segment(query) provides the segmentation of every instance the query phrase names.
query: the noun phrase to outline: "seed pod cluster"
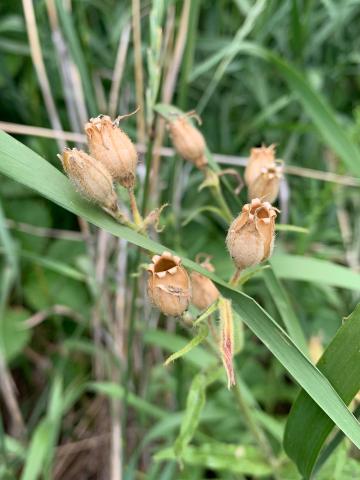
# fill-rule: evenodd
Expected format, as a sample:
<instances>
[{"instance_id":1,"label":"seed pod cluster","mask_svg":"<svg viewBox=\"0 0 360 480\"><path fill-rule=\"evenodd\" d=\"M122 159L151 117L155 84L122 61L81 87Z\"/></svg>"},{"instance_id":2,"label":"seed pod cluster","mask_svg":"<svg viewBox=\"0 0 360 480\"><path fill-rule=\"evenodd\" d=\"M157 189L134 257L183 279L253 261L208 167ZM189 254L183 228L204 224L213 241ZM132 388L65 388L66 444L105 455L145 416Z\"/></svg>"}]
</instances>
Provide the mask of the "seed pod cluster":
<instances>
[{"instance_id":1,"label":"seed pod cluster","mask_svg":"<svg viewBox=\"0 0 360 480\"><path fill-rule=\"evenodd\" d=\"M85 126L90 154L78 149L65 149L60 157L65 172L81 194L89 200L99 204L103 208L112 212L118 211L117 198L114 188L113 183L118 182L130 191L135 186L137 159L137 153L135 147L129 138L118 126L119 120L127 116L119 117L113 122L109 116L100 115L96 119L91 119Z\"/></svg>"},{"instance_id":2,"label":"seed pod cluster","mask_svg":"<svg viewBox=\"0 0 360 480\"><path fill-rule=\"evenodd\" d=\"M118 121L113 122L109 116L101 115L96 118L92 118L85 126L85 131L87 136L90 154L107 168L115 182L119 182L122 186L128 189L134 187L136 176L136 170L138 158L136 149L134 145L127 135L118 125Z\"/></svg>"},{"instance_id":3,"label":"seed pod cluster","mask_svg":"<svg viewBox=\"0 0 360 480\"><path fill-rule=\"evenodd\" d=\"M178 154L186 160L194 164L198 169L204 169L208 162L205 154L206 148L206 144L203 136L197 128L193 126L189 119L190 116L195 116L194 112L189 112L189 114L178 116L168 123L168 128L174 147Z\"/></svg>"},{"instance_id":4,"label":"seed pod cluster","mask_svg":"<svg viewBox=\"0 0 360 480\"><path fill-rule=\"evenodd\" d=\"M114 212L117 208L117 197L113 185L112 177L106 168L92 157L83 151L75 148L71 149L66 148L60 157L64 170L69 178L73 183L78 191L87 199L96 203L108 210Z\"/></svg>"},{"instance_id":5,"label":"seed pod cluster","mask_svg":"<svg viewBox=\"0 0 360 480\"><path fill-rule=\"evenodd\" d=\"M245 170L245 174L244 176L245 182L248 187L248 198L250 202L253 198L258 198L271 203L275 201L278 195L280 186L280 182L283 175L283 167L282 162L275 160L275 145L271 145L268 147L263 146L259 148L253 148Z\"/></svg>"},{"instance_id":6,"label":"seed pod cluster","mask_svg":"<svg viewBox=\"0 0 360 480\"><path fill-rule=\"evenodd\" d=\"M226 239L227 248L237 268L240 270L256 265L267 259L271 256L274 242L275 222L277 211L269 202L262 202L257 198L251 201L251 203L244 205L240 214L231 224Z\"/></svg>"}]
</instances>

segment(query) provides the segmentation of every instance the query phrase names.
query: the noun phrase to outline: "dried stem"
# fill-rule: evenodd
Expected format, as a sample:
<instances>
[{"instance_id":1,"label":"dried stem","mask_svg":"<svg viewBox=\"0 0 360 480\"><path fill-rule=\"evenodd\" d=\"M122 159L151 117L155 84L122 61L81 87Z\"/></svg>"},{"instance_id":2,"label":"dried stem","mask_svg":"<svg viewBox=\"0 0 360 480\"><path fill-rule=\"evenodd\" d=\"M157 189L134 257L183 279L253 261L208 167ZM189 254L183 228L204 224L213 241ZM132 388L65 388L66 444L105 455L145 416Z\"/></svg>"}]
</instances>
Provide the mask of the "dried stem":
<instances>
[{"instance_id":1,"label":"dried stem","mask_svg":"<svg viewBox=\"0 0 360 480\"><path fill-rule=\"evenodd\" d=\"M115 117L118 108L119 96L120 87L124 71L126 58L130 37L131 25L127 23L124 27L120 37L118 49L115 64L112 77L112 82L110 91L110 95L108 111L111 118Z\"/></svg>"},{"instance_id":2,"label":"dried stem","mask_svg":"<svg viewBox=\"0 0 360 480\"><path fill-rule=\"evenodd\" d=\"M128 193L130 202L130 206L134 222L141 230L143 226L143 219L138 209L136 198L134 192L132 188L130 188L129 190L128 188Z\"/></svg>"},{"instance_id":3,"label":"dried stem","mask_svg":"<svg viewBox=\"0 0 360 480\"><path fill-rule=\"evenodd\" d=\"M4 360L2 353L0 353L0 387L3 398L7 408L10 415L11 423L11 429L12 433L16 438L20 438L22 434L25 430L24 422L22 416L20 408L17 401L15 387L13 380Z\"/></svg>"},{"instance_id":4,"label":"dried stem","mask_svg":"<svg viewBox=\"0 0 360 480\"><path fill-rule=\"evenodd\" d=\"M135 77L136 99L140 109L139 115L137 115L137 133L138 139L141 143L145 143L145 129L144 106L144 95L143 84L144 86L141 46L141 32L140 9L140 0L132 0L132 12L133 34L135 64Z\"/></svg>"},{"instance_id":5,"label":"dried stem","mask_svg":"<svg viewBox=\"0 0 360 480\"><path fill-rule=\"evenodd\" d=\"M50 85L47 75L43 59L39 38L36 22L34 9L32 0L22 0L28 36L33 63L40 85L46 107L52 127L56 130L62 130L61 124L53 97L51 92ZM66 143L60 138L58 142L59 149L63 150L66 146Z\"/></svg>"},{"instance_id":6,"label":"dried stem","mask_svg":"<svg viewBox=\"0 0 360 480\"><path fill-rule=\"evenodd\" d=\"M185 0L183 4L177 38L174 50L172 62L169 66L163 87L162 98L163 103L171 103L184 51L186 43L191 0ZM156 128L156 135L154 143L153 159L152 164L152 186L151 195L156 190L160 165L160 160L161 156L160 151L163 142L165 131L165 120L159 117Z\"/></svg>"}]
</instances>

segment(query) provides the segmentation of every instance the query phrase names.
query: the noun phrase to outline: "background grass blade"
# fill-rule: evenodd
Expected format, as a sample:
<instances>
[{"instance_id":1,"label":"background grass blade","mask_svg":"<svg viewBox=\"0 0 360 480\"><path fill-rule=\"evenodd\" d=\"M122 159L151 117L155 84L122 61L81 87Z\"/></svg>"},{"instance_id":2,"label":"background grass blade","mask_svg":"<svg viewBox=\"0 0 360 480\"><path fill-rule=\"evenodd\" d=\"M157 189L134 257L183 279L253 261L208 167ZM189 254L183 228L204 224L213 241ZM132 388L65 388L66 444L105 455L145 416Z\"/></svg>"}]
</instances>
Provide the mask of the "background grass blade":
<instances>
[{"instance_id":1,"label":"background grass blade","mask_svg":"<svg viewBox=\"0 0 360 480\"><path fill-rule=\"evenodd\" d=\"M338 287L351 289L360 292L360 275L345 267L324 260L301 256L281 254L272 257L270 262L276 275L280 278L285 278L291 280L297 280L313 282Z\"/></svg>"},{"instance_id":2,"label":"background grass blade","mask_svg":"<svg viewBox=\"0 0 360 480\"><path fill-rule=\"evenodd\" d=\"M325 141L339 156L344 162L349 170L355 175L360 176L360 150L349 137L342 126L338 121L335 113L322 95L313 88L305 77L293 66L277 55L268 50L250 42L239 42L232 54L233 58L238 53L248 54L262 59L274 65L278 71L287 83L291 91L295 94L308 115L312 120ZM222 56L219 54L215 60L220 61L227 53L225 48ZM199 66L198 71L202 72Z\"/></svg>"},{"instance_id":3,"label":"background grass blade","mask_svg":"<svg viewBox=\"0 0 360 480\"><path fill-rule=\"evenodd\" d=\"M300 350L307 356L307 341L298 318L297 317L294 311L286 291L271 268L268 268L261 271L267 288L279 312L283 322L289 335Z\"/></svg>"},{"instance_id":4,"label":"background grass blade","mask_svg":"<svg viewBox=\"0 0 360 480\"><path fill-rule=\"evenodd\" d=\"M302 391L293 405L285 430L284 445L286 452L296 463L300 472L307 478L309 478L321 448L334 425L330 418L325 414L306 392ZM325 351L317 365L320 371L324 373L346 404L351 401L360 389L360 303L353 313L345 321Z\"/></svg>"},{"instance_id":5,"label":"background grass blade","mask_svg":"<svg viewBox=\"0 0 360 480\"><path fill-rule=\"evenodd\" d=\"M250 297L229 287L224 281L188 259L183 258L184 265L207 276L215 281L219 287L223 295L232 300L233 307L247 325L263 342L294 378L326 413L353 442L360 449L360 425L346 407L324 375L312 365L298 349L289 337L263 309ZM0 136L0 172L37 191L44 196L74 213L82 216L94 224L110 232L152 252L161 253L165 247L116 223L113 219L94 206L85 201L75 192L67 179L51 165L28 148L1 131Z\"/></svg>"}]
</instances>

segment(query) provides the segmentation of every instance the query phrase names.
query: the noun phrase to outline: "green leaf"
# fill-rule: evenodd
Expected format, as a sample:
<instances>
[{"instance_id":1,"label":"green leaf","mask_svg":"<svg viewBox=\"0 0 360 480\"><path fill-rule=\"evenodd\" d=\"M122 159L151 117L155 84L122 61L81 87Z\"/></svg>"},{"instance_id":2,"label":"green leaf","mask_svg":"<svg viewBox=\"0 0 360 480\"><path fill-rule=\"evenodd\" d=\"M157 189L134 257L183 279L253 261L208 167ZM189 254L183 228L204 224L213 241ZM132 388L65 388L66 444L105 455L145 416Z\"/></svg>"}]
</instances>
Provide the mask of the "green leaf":
<instances>
[{"instance_id":1,"label":"green leaf","mask_svg":"<svg viewBox=\"0 0 360 480\"><path fill-rule=\"evenodd\" d=\"M226 282L190 260L182 258L184 266L205 275L215 282L224 296L232 300L233 306L244 322L263 342L294 378L309 394L315 401L351 440L360 449L360 425L346 407L343 402L325 376L309 362L307 358L301 353L289 337L263 309L250 297L230 287ZM77 215L81 216L95 225L117 236L125 239L151 252L162 253L165 247L117 223L98 208L82 199L73 189L69 181L50 164L26 147L3 132L0 132L0 172L35 190L47 198ZM195 348L189 355L193 354Z\"/></svg>"},{"instance_id":2,"label":"green leaf","mask_svg":"<svg viewBox=\"0 0 360 480\"><path fill-rule=\"evenodd\" d=\"M168 357L164 363L165 366L169 364L179 358L185 355L198 345L208 336L209 330L207 326L208 325L201 325L198 334L194 337L192 338L190 342L186 344L183 348L177 351Z\"/></svg>"},{"instance_id":3,"label":"green leaf","mask_svg":"<svg viewBox=\"0 0 360 480\"><path fill-rule=\"evenodd\" d=\"M29 449L27 453L25 466L20 480L36 480L42 472L49 452L49 445L52 445L53 439L53 432L54 426L50 419L46 418L39 423L32 437Z\"/></svg>"},{"instance_id":4,"label":"green leaf","mask_svg":"<svg viewBox=\"0 0 360 480\"><path fill-rule=\"evenodd\" d=\"M271 268L267 269L264 269L262 273L267 288L278 310L289 335L300 350L306 355L308 350L307 347L307 341L298 318L297 317L294 311L286 291Z\"/></svg>"},{"instance_id":5,"label":"green leaf","mask_svg":"<svg viewBox=\"0 0 360 480\"><path fill-rule=\"evenodd\" d=\"M345 267L324 260L307 257L293 255L279 254L272 257L270 261L276 275L280 278L285 278L291 280L297 280L308 281L316 283L321 283L332 286L351 289L356 291L360 291L360 275Z\"/></svg>"},{"instance_id":6,"label":"green leaf","mask_svg":"<svg viewBox=\"0 0 360 480\"><path fill-rule=\"evenodd\" d=\"M286 427L284 439L284 447L289 456L296 462L300 472L307 478L309 478L321 448L334 425L333 421L326 415L306 392L302 391L293 405ZM326 376L345 403L349 404L360 389L360 303L355 310L345 321L325 351L317 365L318 369Z\"/></svg>"},{"instance_id":7,"label":"green leaf","mask_svg":"<svg viewBox=\"0 0 360 480\"><path fill-rule=\"evenodd\" d=\"M93 382L88 384L87 388L92 391L95 391L101 394L117 399L124 399L126 395L127 403L137 410L147 414L156 418L162 418L166 416L166 412L135 395L130 392L126 393L124 388L120 385L114 383L108 382Z\"/></svg>"},{"instance_id":8,"label":"green leaf","mask_svg":"<svg viewBox=\"0 0 360 480\"><path fill-rule=\"evenodd\" d=\"M180 432L174 444L174 450L176 457L181 459L184 451L194 435L200 420L200 416L206 400L206 379L203 374L199 374L194 377L188 393L185 413L181 425Z\"/></svg>"},{"instance_id":9,"label":"green leaf","mask_svg":"<svg viewBox=\"0 0 360 480\"><path fill-rule=\"evenodd\" d=\"M143 342L160 347L169 352L174 352L182 350L188 344L188 340L182 336L159 330L145 330L143 337ZM216 364L217 360L210 353L200 346L197 346L190 351L184 358L184 360L199 368L203 368L206 365Z\"/></svg>"},{"instance_id":10,"label":"green leaf","mask_svg":"<svg viewBox=\"0 0 360 480\"><path fill-rule=\"evenodd\" d=\"M6 310L0 323L1 333L0 349L6 360L8 362L15 358L23 349L27 344L30 339L30 333L29 329L24 328L24 321L31 315L27 310L20 308Z\"/></svg>"},{"instance_id":11,"label":"green leaf","mask_svg":"<svg viewBox=\"0 0 360 480\"><path fill-rule=\"evenodd\" d=\"M183 450L183 460L186 465L200 466L217 471L226 471L239 474L254 476L257 478L271 475L272 471L266 461L258 450L250 446L227 444L215 442L214 443L204 444L198 447L188 446ZM155 460L159 461L164 460L172 460L176 459L176 454L173 448L169 448L161 451L155 456Z\"/></svg>"}]
</instances>

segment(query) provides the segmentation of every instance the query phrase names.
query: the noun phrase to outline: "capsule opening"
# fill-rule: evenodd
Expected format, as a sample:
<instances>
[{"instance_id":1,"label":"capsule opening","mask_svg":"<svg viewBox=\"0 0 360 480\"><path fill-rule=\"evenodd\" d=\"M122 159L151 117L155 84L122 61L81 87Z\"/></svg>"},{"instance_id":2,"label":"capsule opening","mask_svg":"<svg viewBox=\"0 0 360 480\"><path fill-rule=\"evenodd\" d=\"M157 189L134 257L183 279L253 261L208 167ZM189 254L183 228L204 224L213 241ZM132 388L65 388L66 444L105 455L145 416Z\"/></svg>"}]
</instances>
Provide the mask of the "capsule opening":
<instances>
[{"instance_id":1,"label":"capsule opening","mask_svg":"<svg viewBox=\"0 0 360 480\"><path fill-rule=\"evenodd\" d=\"M174 260L167 258L160 258L154 267L154 271L157 273L158 272L163 272L168 270L178 265L176 263Z\"/></svg>"}]
</instances>

